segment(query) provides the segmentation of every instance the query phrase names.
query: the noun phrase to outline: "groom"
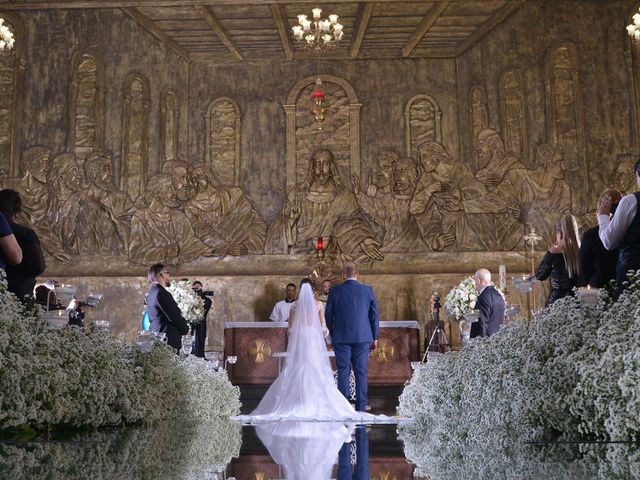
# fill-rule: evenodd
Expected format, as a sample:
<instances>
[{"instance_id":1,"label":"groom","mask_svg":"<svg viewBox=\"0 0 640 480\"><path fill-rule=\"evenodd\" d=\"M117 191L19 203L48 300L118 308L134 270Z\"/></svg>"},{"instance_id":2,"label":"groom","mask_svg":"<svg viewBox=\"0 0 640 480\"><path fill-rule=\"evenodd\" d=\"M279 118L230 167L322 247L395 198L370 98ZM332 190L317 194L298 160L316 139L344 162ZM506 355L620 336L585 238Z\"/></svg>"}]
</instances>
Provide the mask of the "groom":
<instances>
[{"instance_id":1,"label":"groom","mask_svg":"<svg viewBox=\"0 0 640 480\"><path fill-rule=\"evenodd\" d=\"M345 397L349 399L349 374L352 366L355 375L356 391L356 410L364 411L367 404L368 380L368 358L370 350L377 347L379 324L378 303L372 288L358 282L358 272L356 264L352 262L345 262L343 269L344 284L332 287L329 293L325 314L326 324L330 332L334 348L338 375L338 388Z\"/></svg>"}]
</instances>

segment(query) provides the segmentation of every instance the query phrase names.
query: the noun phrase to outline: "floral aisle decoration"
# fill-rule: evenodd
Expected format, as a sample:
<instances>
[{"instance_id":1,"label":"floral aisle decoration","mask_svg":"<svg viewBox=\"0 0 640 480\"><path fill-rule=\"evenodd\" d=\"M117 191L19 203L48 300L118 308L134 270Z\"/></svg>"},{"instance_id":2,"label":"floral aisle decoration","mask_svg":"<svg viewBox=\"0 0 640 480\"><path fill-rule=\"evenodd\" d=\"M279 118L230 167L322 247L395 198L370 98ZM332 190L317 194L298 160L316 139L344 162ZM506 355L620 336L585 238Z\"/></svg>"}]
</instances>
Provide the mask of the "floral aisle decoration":
<instances>
[{"instance_id":1,"label":"floral aisle decoration","mask_svg":"<svg viewBox=\"0 0 640 480\"><path fill-rule=\"evenodd\" d=\"M457 320L463 319L465 314L474 309L477 300L478 294L473 278L469 276L464 279L447 294L444 305L446 311L450 318Z\"/></svg>"},{"instance_id":2,"label":"floral aisle decoration","mask_svg":"<svg viewBox=\"0 0 640 480\"><path fill-rule=\"evenodd\" d=\"M165 289L171 293L181 311L183 318L189 323L196 324L203 320L204 314L204 299L197 295L186 280L173 282Z\"/></svg>"},{"instance_id":3,"label":"floral aisle decoration","mask_svg":"<svg viewBox=\"0 0 640 480\"><path fill-rule=\"evenodd\" d=\"M224 371L216 371L200 359L178 357L164 344L157 344L150 353L141 353L136 346L117 339L107 332L87 326L84 330L71 326L58 330L49 329L40 308L27 309L6 288L6 281L0 279L0 411L0 430L13 429L54 429L58 426L83 427L99 427L141 423L151 424L157 421L173 418L186 422L196 422L231 416L240 412L239 389L231 385Z\"/></svg>"}]
</instances>

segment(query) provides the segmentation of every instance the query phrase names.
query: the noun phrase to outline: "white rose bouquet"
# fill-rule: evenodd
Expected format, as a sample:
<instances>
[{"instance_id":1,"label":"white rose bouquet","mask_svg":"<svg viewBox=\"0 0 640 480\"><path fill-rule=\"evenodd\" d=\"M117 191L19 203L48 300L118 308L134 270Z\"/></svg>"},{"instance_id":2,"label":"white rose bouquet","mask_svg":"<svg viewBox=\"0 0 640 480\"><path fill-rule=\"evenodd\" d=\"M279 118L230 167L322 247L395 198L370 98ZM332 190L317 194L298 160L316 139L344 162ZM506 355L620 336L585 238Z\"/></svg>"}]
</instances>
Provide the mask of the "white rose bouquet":
<instances>
[{"instance_id":1,"label":"white rose bouquet","mask_svg":"<svg viewBox=\"0 0 640 480\"><path fill-rule=\"evenodd\" d=\"M204 314L204 301L190 286L188 281L179 281L177 282L173 282L166 289L173 297L181 311L182 315L188 323L196 324L202 321Z\"/></svg>"},{"instance_id":2,"label":"white rose bouquet","mask_svg":"<svg viewBox=\"0 0 640 480\"><path fill-rule=\"evenodd\" d=\"M452 318L458 320L463 318L466 313L475 308L478 295L473 278L470 276L463 280L460 284L455 287L447 294L444 305L447 314Z\"/></svg>"}]
</instances>

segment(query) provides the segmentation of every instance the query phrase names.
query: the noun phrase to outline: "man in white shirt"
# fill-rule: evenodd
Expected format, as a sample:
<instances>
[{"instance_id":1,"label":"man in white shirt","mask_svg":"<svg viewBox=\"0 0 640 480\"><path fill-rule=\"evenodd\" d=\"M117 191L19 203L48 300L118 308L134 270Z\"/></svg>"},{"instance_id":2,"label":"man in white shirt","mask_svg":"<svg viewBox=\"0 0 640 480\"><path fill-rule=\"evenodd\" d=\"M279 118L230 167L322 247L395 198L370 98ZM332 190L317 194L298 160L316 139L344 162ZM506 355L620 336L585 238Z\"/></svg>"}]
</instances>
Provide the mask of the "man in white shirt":
<instances>
[{"instance_id":1,"label":"man in white shirt","mask_svg":"<svg viewBox=\"0 0 640 480\"><path fill-rule=\"evenodd\" d=\"M616 271L616 278L618 285L618 293L623 292L623 284L629 271L640 269L640 211L637 207L640 200L640 191L623 196L616 209L610 195L605 195L600 199L598 211L599 236L605 248L611 250L619 246L620 249ZM634 167L637 185L640 189L640 160L638 160ZM612 213L616 214L610 217Z\"/></svg>"},{"instance_id":2,"label":"man in white shirt","mask_svg":"<svg viewBox=\"0 0 640 480\"><path fill-rule=\"evenodd\" d=\"M291 307L296 298L296 285L292 283L288 283L286 287L286 295L285 299L280 301L276 303L269 318L272 322L287 322L288 320Z\"/></svg>"}]
</instances>

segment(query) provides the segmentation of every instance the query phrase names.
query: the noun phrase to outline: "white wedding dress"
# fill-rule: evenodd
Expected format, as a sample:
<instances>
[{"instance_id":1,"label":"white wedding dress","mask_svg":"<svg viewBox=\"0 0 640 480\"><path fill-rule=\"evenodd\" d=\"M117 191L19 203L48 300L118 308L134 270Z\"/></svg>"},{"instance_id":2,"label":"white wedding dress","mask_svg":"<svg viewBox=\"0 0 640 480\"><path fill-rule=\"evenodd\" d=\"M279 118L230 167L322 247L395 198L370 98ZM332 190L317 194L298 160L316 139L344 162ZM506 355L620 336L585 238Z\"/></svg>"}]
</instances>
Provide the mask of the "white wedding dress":
<instances>
[{"instance_id":1,"label":"white wedding dress","mask_svg":"<svg viewBox=\"0 0 640 480\"><path fill-rule=\"evenodd\" d=\"M250 423L255 423L279 421L289 421L378 422L391 423L395 421L386 415L375 415L356 411L346 398L337 389L321 326L317 303L309 284L303 284L293 317L286 357L283 370L268 390L256 409L249 415L236 416L232 419Z\"/></svg>"}]
</instances>

